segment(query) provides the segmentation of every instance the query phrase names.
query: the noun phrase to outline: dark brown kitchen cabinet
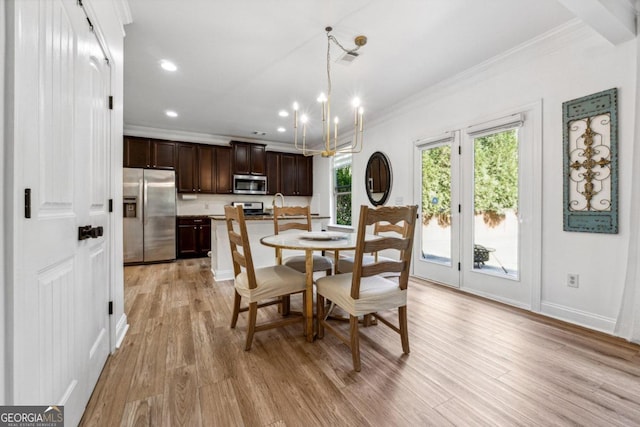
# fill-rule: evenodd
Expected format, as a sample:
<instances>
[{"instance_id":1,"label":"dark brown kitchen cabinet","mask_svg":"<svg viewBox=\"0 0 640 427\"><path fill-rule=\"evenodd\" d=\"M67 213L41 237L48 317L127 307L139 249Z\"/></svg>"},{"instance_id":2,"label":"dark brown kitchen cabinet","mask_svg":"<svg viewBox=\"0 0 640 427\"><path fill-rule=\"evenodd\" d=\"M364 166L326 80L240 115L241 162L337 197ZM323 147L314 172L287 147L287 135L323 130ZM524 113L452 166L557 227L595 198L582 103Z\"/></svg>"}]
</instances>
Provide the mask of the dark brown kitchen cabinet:
<instances>
[{"instance_id":1,"label":"dark brown kitchen cabinet","mask_svg":"<svg viewBox=\"0 0 640 427\"><path fill-rule=\"evenodd\" d=\"M184 258L206 257L211 248L211 223L209 217L177 217L177 258Z\"/></svg>"},{"instance_id":2,"label":"dark brown kitchen cabinet","mask_svg":"<svg viewBox=\"0 0 640 427\"><path fill-rule=\"evenodd\" d=\"M233 141L231 142L233 153L233 173L243 175L266 175L266 154L265 145Z\"/></svg>"},{"instance_id":3,"label":"dark brown kitchen cabinet","mask_svg":"<svg viewBox=\"0 0 640 427\"><path fill-rule=\"evenodd\" d=\"M162 169L171 170L175 168L175 149L176 143L172 141L159 140L139 137L124 136L123 167L141 168Z\"/></svg>"},{"instance_id":4,"label":"dark brown kitchen cabinet","mask_svg":"<svg viewBox=\"0 0 640 427\"><path fill-rule=\"evenodd\" d=\"M216 153L216 193L221 194L228 194L233 192L232 181L233 177L232 162L232 148L230 147L216 146Z\"/></svg>"},{"instance_id":5,"label":"dark brown kitchen cabinet","mask_svg":"<svg viewBox=\"0 0 640 427\"><path fill-rule=\"evenodd\" d=\"M294 154L282 153L281 156L280 168L281 168L280 174L281 192L286 196L312 196L313 192L313 182L312 178L313 170L312 157Z\"/></svg>"},{"instance_id":6,"label":"dark brown kitchen cabinet","mask_svg":"<svg viewBox=\"0 0 640 427\"><path fill-rule=\"evenodd\" d=\"M198 170L197 145L193 144L180 143L177 150L178 154L176 185L178 193L195 193L198 187Z\"/></svg>"},{"instance_id":7,"label":"dark brown kitchen cabinet","mask_svg":"<svg viewBox=\"0 0 640 427\"><path fill-rule=\"evenodd\" d=\"M216 193L216 181L215 160L216 148L213 146L205 146L201 145L197 147L198 151L197 153L198 161L198 192L203 193L212 194Z\"/></svg>"},{"instance_id":8,"label":"dark brown kitchen cabinet","mask_svg":"<svg viewBox=\"0 0 640 427\"><path fill-rule=\"evenodd\" d=\"M178 193L198 193L211 194L216 193L216 172L215 168L216 160L216 146L202 145L186 143L180 143L178 146L177 189Z\"/></svg>"},{"instance_id":9,"label":"dark brown kitchen cabinet","mask_svg":"<svg viewBox=\"0 0 640 427\"><path fill-rule=\"evenodd\" d=\"M273 195L281 191L280 170L281 154L277 152L267 151L266 154L266 165L267 187L267 194Z\"/></svg>"}]
</instances>

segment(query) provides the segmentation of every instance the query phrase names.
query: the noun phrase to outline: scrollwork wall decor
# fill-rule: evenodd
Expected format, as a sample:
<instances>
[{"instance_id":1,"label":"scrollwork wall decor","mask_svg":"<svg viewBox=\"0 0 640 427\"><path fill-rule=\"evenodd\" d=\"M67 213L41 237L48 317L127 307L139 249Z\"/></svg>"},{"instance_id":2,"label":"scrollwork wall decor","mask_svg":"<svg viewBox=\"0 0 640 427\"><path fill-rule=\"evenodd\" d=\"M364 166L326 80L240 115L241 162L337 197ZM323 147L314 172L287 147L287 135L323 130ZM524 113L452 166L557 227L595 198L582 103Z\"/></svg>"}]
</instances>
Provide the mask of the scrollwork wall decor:
<instances>
[{"instance_id":1,"label":"scrollwork wall decor","mask_svg":"<svg viewBox=\"0 0 640 427\"><path fill-rule=\"evenodd\" d=\"M618 174L617 151L617 89L608 90L563 103L564 177L564 230L616 234L618 230Z\"/></svg>"}]
</instances>

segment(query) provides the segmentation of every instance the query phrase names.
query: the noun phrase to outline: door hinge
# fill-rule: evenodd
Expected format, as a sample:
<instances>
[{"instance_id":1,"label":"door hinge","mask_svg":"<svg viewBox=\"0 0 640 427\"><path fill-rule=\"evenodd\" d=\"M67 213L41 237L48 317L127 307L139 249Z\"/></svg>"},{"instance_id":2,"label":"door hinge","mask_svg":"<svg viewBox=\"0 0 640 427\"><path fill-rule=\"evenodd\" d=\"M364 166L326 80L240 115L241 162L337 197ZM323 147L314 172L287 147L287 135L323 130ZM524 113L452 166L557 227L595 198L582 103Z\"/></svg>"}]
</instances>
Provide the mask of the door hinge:
<instances>
[{"instance_id":1,"label":"door hinge","mask_svg":"<svg viewBox=\"0 0 640 427\"><path fill-rule=\"evenodd\" d=\"M88 23L90 31L94 32L94 28L92 24L92 23L88 17L86 19Z\"/></svg>"},{"instance_id":2,"label":"door hinge","mask_svg":"<svg viewBox=\"0 0 640 427\"><path fill-rule=\"evenodd\" d=\"M459 204L458 207L458 212L461 213L461 204Z\"/></svg>"},{"instance_id":3,"label":"door hinge","mask_svg":"<svg viewBox=\"0 0 640 427\"><path fill-rule=\"evenodd\" d=\"M78 7L79 6L81 6L82 8L83 4L82 0L77 0Z\"/></svg>"},{"instance_id":4,"label":"door hinge","mask_svg":"<svg viewBox=\"0 0 640 427\"><path fill-rule=\"evenodd\" d=\"M109 301L108 306L108 313L109 315L113 315L113 301Z\"/></svg>"},{"instance_id":5,"label":"door hinge","mask_svg":"<svg viewBox=\"0 0 640 427\"><path fill-rule=\"evenodd\" d=\"M109 199L108 202L108 212L113 212L113 199Z\"/></svg>"},{"instance_id":6,"label":"door hinge","mask_svg":"<svg viewBox=\"0 0 640 427\"><path fill-rule=\"evenodd\" d=\"M461 271L461 264L459 261L457 267L458 265L458 271Z\"/></svg>"},{"instance_id":7,"label":"door hinge","mask_svg":"<svg viewBox=\"0 0 640 427\"><path fill-rule=\"evenodd\" d=\"M113 96L109 96L108 99L108 106L109 110L113 110Z\"/></svg>"},{"instance_id":8,"label":"door hinge","mask_svg":"<svg viewBox=\"0 0 640 427\"><path fill-rule=\"evenodd\" d=\"M461 146L458 146L458 154L461 155Z\"/></svg>"},{"instance_id":9,"label":"door hinge","mask_svg":"<svg viewBox=\"0 0 640 427\"><path fill-rule=\"evenodd\" d=\"M25 218L31 218L31 190L30 188L26 188L24 192L24 212Z\"/></svg>"}]
</instances>

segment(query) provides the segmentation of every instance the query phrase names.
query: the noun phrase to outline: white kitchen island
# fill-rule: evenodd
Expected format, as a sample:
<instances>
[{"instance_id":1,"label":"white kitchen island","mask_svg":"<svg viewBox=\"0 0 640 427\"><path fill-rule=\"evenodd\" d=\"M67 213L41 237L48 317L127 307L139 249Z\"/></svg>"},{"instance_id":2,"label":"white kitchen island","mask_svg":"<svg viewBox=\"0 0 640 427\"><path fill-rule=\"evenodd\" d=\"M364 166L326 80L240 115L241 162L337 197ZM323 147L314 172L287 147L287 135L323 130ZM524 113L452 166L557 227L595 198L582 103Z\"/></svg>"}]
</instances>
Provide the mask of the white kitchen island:
<instances>
[{"instance_id":1,"label":"white kitchen island","mask_svg":"<svg viewBox=\"0 0 640 427\"><path fill-rule=\"evenodd\" d=\"M224 215L211 215L211 270L216 281L229 280L234 278L229 240ZM275 249L260 244L260 238L274 234L273 215L261 215L259 216L245 216L253 261L256 268L267 266L275 264ZM327 224L329 217L325 216L312 215L312 231L321 231L323 224ZM283 256L286 257L297 254L304 255L304 251L284 251ZM278 221L281 222L296 221L295 218Z\"/></svg>"}]
</instances>

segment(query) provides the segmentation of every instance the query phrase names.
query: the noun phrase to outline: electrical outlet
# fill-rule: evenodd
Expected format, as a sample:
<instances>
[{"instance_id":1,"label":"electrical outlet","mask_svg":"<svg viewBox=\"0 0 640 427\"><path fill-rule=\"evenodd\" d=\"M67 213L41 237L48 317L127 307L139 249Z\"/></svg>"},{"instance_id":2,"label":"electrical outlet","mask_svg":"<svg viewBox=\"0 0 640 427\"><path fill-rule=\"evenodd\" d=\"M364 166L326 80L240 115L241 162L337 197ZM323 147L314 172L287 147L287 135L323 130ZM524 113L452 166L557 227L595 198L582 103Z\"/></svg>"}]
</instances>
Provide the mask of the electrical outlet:
<instances>
[{"instance_id":1,"label":"electrical outlet","mask_svg":"<svg viewBox=\"0 0 640 427\"><path fill-rule=\"evenodd\" d=\"M567 286L570 287L578 288L579 286L579 274L570 273L568 274L567 275Z\"/></svg>"}]
</instances>

